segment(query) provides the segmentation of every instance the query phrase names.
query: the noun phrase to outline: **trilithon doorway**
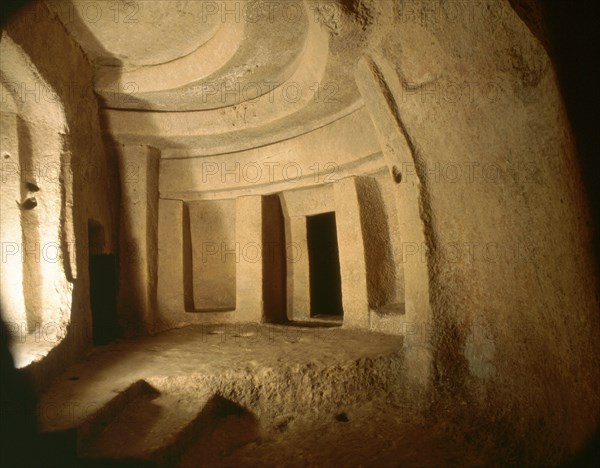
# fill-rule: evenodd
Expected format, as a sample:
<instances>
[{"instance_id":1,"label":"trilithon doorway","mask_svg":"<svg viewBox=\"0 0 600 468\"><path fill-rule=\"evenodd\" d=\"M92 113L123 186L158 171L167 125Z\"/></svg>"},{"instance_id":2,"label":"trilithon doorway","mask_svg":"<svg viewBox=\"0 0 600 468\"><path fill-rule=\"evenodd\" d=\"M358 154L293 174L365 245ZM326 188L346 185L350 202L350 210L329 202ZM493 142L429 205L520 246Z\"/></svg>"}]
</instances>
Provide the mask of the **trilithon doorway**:
<instances>
[{"instance_id":1,"label":"trilithon doorway","mask_svg":"<svg viewBox=\"0 0 600 468\"><path fill-rule=\"evenodd\" d=\"M340 268L336 226L336 219L334 211L307 217L307 233L310 273L311 318L321 316L341 319L343 315Z\"/></svg>"},{"instance_id":2,"label":"trilithon doorway","mask_svg":"<svg viewBox=\"0 0 600 468\"><path fill-rule=\"evenodd\" d=\"M91 219L88 223L89 251L90 302L92 317L92 336L94 345L102 345L113 341L117 336L116 291L117 280L116 275L116 263L115 254L105 253L105 238L104 227Z\"/></svg>"}]
</instances>

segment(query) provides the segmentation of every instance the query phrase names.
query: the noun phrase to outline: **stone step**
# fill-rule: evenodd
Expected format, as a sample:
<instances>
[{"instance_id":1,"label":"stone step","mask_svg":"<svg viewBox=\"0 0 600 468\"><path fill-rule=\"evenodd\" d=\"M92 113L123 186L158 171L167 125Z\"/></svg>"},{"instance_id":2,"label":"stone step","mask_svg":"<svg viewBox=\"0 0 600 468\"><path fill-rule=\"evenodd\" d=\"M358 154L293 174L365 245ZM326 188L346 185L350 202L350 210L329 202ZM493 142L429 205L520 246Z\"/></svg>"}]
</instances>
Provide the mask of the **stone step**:
<instances>
[{"instance_id":1,"label":"stone step","mask_svg":"<svg viewBox=\"0 0 600 468\"><path fill-rule=\"evenodd\" d=\"M119 392L112 393L112 398L108 399L99 405L95 402L84 407L70 402L51 404L46 403L45 408L40 409L41 416L40 420L41 432L40 436L41 450L44 455L41 459L54 460L48 467L87 466L96 466L95 462L85 463L80 459L80 454L98 438L101 433L133 402L140 399L160 394L144 380L138 380ZM100 465L109 466L105 461L96 460ZM94 407L94 411L89 410Z\"/></svg>"},{"instance_id":2,"label":"stone step","mask_svg":"<svg viewBox=\"0 0 600 468\"><path fill-rule=\"evenodd\" d=\"M222 397L206 392L199 392L192 397L179 394L167 395L156 392L141 394L130 400L122 410L88 445L79 455L83 464L91 463L95 460L135 460L139 462L145 462L150 466L164 467L176 465L182 456L187 452L190 445L210 435L222 419L228 416L246 416L257 426L255 417L242 407Z\"/></svg>"},{"instance_id":3,"label":"stone step","mask_svg":"<svg viewBox=\"0 0 600 468\"><path fill-rule=\"evenodd\" d=\"M89 446L94 444L96 439L111 425L122 416L125 411L133 405L140 401L146 401L156 397L161 394L144 380L138 380L122 392L118 393L97 411L89 416L77 429L77 445L79 453L86 451Z\"/></svg>"}]
</instances>

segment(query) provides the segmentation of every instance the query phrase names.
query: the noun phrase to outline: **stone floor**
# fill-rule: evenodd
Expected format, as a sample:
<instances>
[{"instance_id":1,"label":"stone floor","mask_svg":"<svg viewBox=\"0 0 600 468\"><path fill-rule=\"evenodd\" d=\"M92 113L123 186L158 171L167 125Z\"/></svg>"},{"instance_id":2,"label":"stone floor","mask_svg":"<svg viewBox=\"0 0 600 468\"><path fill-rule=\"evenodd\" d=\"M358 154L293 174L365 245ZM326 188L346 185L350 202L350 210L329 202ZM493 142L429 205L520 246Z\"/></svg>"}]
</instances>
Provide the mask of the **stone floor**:
<instances>
[{"instance_id":1,"label":"stone floor","mask_svg":"<svg viewBox=\"0 0 600 468\"><path fill-rule=\"evenodd\" d=\"M55 466L177 466L181 467L252 466L481 466L492 464L494 451L477 435L477 428L457 423L455 415L442 412L424 417L401 398L402 337L345 330L338 327L279 326L248 324L183 328L132 341L123 340L96 349L83 361L64 371L38 401L38 416L42 430L53 441L54 453L64 458Z\"/></svg>"}]
</instances>

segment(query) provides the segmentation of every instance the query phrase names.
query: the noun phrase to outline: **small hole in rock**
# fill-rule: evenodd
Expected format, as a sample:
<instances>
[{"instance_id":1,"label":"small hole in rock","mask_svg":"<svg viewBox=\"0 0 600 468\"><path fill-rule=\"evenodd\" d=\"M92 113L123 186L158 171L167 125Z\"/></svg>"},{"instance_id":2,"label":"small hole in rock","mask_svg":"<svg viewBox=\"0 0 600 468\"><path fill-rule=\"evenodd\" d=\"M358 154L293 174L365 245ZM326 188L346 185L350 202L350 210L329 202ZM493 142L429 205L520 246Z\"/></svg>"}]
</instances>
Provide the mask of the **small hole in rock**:
<instances>
[{"instance_id":1,"label":"small hole in rock","mask_svg":"<svg viewBox=\"0 0 600 468\"><path fill-rule=\"evenodd\" d=\"M27 189L32 192L36 192L40 190L39 186L36 184L32 182L26 182L25 184Z\"/></svg>"},{"instance_id":2,"label":"small hole in rock","mask_svg":"<svg viewBox=\"0 0 600 468\"><path fill-rule=\"evenodd\" d=\"M35 208L37 205L37 201L35 197L29 197L31 198L27 198L24 202L19 205L22 209L29 210Z\"/></svg>"},{"instance_id":3,"label":"small hole in rock","mask_svg":"<svg viewBox=\"0 0 600 468\"><path fill-rule=\"evenodd\" d=\"M341 422L349 422L349 419L345 412L343 412L339 414L334 418L338 421Z\"/></svg>"},{"instance_id":4,"label":"small hole in rock","mask_svg":"<svg viewBox=\"0 0 600 468\"><path fill-rule=\"evenodd\" d=\"M71 381L75 381L79 380L79 377L77 376L73 376L69 377L70 382Z\"/></svg>"},{"instance_id":5,"label":"small hole in rock","mask_svg":"<svg viewBox=\"0 0 600 468\"><path fill-rule=\"evenodd\" d=\"M402 180L402 174L400 170L399 170L397 166L393 166L392 168L392 172L393 178L396 183L400 183Z\"/></svg>"}]
</instances>

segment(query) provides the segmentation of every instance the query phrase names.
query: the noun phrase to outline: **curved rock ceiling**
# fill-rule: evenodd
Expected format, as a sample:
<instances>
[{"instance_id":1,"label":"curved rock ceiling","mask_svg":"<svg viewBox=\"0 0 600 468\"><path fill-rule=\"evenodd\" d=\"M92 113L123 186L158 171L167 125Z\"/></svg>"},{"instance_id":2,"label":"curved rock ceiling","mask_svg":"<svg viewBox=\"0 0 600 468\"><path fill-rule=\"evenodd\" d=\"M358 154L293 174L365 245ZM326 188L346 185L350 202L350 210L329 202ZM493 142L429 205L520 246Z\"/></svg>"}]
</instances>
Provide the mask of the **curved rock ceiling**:
<instances>
[{"instance_id":1,"label":"curved rock ceiling","mask_svg":"<svg viewBox=\"0 0 600 468\"><path fill-rule=\"evenodd\" d=\"M254 0L108 2L102 10L71 0L67 2L49 2L50 6L95 65L95 91L102 98L110 133L121 142L152 144L164 150L178 150L180 154L241 149L292 137L329 123L357 109L360 99L350 70L357 58L364 28L344 19L349 9L331 1L299 0L280 0L273 2Z\"/></svg>"},{"instance_id":2,"label":"curved rock ceiling","mask_svg":"<svg viewBox=\"0 0 600 468\"><path fill-rule=\"evenodd\" d=\"M203 14L205 2L193 1L176 1L164 0L140 2L112 2L83 4L79 2L70 0L64 3L54 2L50 3L64 25L92 59L98 64L128 68L133 68L164 63L189 54L210 40L222 25L216 15Z\"/></svg>"}]
</instances>

